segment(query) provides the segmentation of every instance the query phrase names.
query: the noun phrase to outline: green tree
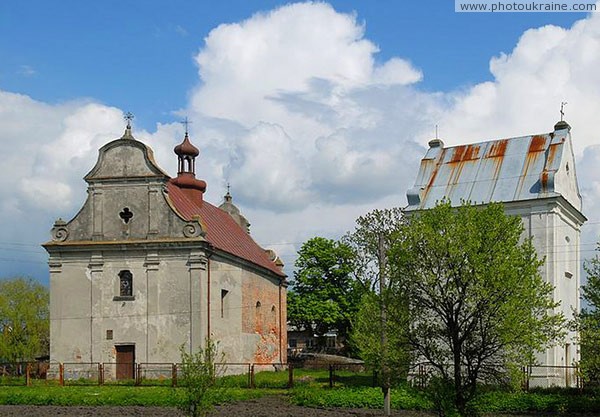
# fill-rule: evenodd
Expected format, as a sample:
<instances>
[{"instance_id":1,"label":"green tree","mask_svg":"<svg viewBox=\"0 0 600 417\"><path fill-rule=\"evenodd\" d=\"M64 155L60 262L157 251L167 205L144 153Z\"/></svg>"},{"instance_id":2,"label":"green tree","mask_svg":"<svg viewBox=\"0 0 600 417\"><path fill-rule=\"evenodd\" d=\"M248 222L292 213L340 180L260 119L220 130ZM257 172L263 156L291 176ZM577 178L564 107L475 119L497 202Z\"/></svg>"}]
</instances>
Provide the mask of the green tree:
<instances>
[{"instance_id":1,"label":"green tree","mask_svg":"<svg viewBox=\"0 0 600 417\"><path fill-rule=\"evenodd\" d=\"M398 302L391 291L385 291L381 293L369 292L364 295L354 321L351 336L354 344L357 348L362 359L378 373L378 382L384 396L384 415L391 415L391 387L395 384L406 379L410 362L409 352L404 324L408 322L406 304ZM381 317L384 310L384 318Z\"/></svg>"},{"instance_id":2,"label":"green tree","mask_svg":"<svg viewBox=\"0 0 600 417\"><path fill-rule=\"evenodd\" d=\"M38 356L47 355L49 351L49 296L47 288L29 278L20 278L5 279L0 281L0 361L14 362L31 361Z\"/></svg>"},{"instance_id":3,"label":"green tree","mask_svg":"<svg viewBox=\"0 0 600 417\"><path fill-rule=\"evenodd\" d=\"M352 274L354 270L354 252L347 244L333 240L320 237L313 237L303 244L298 253L298 257L295 263L296 269L291 285L291 290L288 294L288 322L300 329L306 329L317 335L319 345L323 348L325 340L324 336L327 332L336 331L341 338L347 338L351 325L351 320L357 310L362 292Z\"/></svg>"},{"instance_id":4,"label":"green tree","mask_svg":"<svg viewBox=\"0 0 600 417\"><path fill-rule=\"evenodd\" d=\"M436 369L444 387L450 387L455 408L462 416L468 412L468 403L475 396L478 382L507 377L506 370L512 366L530 363L535 352L543 349L562 335L564 326L563 315L552 313L558 304L552 300L552 286L542 280L539 270L544 261L539 260L530 240L521 241L523 227L519 218L505 215L501 204L495 203L480 208L467 203L453 208L446 200L432 209L414 213L400 230L391 252L394 289L408 301L410 320L407 336L415 354L427 361Z\"/></svg>"},{"instance_id":5,"label":"green tree","mask_svg":"<svg viewBox=\"0 0 600 417\"><path fill-rule=\"evenodd\" d=\"M223 353L219 353L218 343L206 337L205 343L205 347L194 353L188 353L184 346L180 346L181 358L181 362L179 384L185 391L185 395L184 399L178 407L185 415L194 417L207 415L212 407L212 403L209 393L214 388L218 377L224 373L225 369L222 365L223 359Z\"/></svg>"},{"instance_id":6,"label":"green tree","mask_svg":"<svg viewBox=\"0 0 600 417\"><path fill-rule=\"evenodd\" d=\"M583 300L587 302L589 308L584 308L576 318L576 324L579 331L581 354L580 366L585 380L596 382L600 381L600 259L598 255L585 263L584 266L587 276L587 284L581 287L581 295ZM600 244L596 250L600 252Z\"/></svg>"},{"instance_id":7,"label":"green tree","mask_svg":"<svg viewBox=\"0 0 600 417\"><path fill-rule=\"evenodd\" d=\"M355 274L367 292L363 297L360 308L355 318L352 334L353 343L358 349L362 358L378 372L380 386L384 395L384 414L391 415L391 385L400 378L405 378L410 360L407 347L404 328L400 323L406 323L407 306L390 296L388 252L402 221L402 214L399 208L392 209L376 210L358 218L354 232L345 236L342 240L353 248L355 253Z\"/></svg>"}]
</instances>

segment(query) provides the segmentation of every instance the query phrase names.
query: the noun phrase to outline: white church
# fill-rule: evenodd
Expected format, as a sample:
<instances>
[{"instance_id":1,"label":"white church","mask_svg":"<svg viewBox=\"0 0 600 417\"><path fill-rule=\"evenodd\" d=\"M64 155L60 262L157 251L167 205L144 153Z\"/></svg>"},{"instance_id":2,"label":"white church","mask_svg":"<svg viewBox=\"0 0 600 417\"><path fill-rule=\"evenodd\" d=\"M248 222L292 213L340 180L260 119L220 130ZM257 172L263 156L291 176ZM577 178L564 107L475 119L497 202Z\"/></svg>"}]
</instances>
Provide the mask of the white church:
<instances>
[{"instance_id":1,"label":"white church","mask_svg":"<svg viewBox=\"0 0 600 417\"><path fill-rule=\"evenodd\" d=\"M540 258L546 258L541 272L543 278L554 286L554 300L560 302L559 308L568 320L580 309L580 234L582 224L587 220L582 211L582 201L578 186L569 124L561 120L550 133L495 140L465 145L446 147L440 139L431 140L426 155L422 160L414 187L407 192L408 203L407 212L432 208L444 197L457 207L464 199L476 204L486 204L490 202L503 202L507 214L520 216L525 229L525 237L533 237L533 243ZM570 331L563 344L539 353L537 360L545 368L534 368L530 382L539 386L562 385L572 386L577 382L573 370L564 367L578 363L580 355L576 332Z\"/></svg>"},{"instance_id":2,"label":"white church","mask_svg":"<svg viewBox=\"0 0 600 417\"><path fill-rule=\"evenodd\" d=\"M181 347L193 353L203 346L208 337L219 342L227 363L286 364L286 294L287 282L282 263L273 251L262 248L252 238L247 220L233 203L229 191L218 208L205 200L206 182L196 178L196 159L200 152L190 141L187 131L182 143L175 147L173 156L178 160L177 176L172 178L157 165L150 147L135 139L129 123L124 134L100 148L96 164L86 176L88 195L79 212L69 221L57 220L52 230L52 240L43 245L49 255L50 283L50 357L52 364L63 363L77 369L106 364L106 378L131 379L136 377L136 365L152 363L178 363L181 359Z\"/></svg>"}]
</instances>

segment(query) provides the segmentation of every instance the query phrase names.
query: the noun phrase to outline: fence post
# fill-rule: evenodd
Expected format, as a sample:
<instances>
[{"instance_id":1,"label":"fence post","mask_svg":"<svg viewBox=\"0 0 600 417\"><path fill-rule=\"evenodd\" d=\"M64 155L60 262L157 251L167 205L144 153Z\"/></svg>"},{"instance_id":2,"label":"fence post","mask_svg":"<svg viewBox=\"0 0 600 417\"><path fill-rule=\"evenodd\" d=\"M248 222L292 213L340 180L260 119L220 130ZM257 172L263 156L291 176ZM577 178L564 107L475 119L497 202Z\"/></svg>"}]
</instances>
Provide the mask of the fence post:
<instances>
[{"instance_id":1,"label":"fence post","mask_svg":"<svg viewBox=\"0 0 600 417\"><path fill-rule=\"evenodd\" d=\"M250 368L250 388L253 389L255 388L255 381L254 368L254 364L252 364Z\"/></svg>"},{"instance_id":2,"label":"fence post","mask_svg":"<svg viewBox=\"0 0 600 417\"><path fill-rule=\"evenodd\" d=\"M293 388L294 384L294 377L293 368L293 364L288 362L288 388Z\"/></svg>"},{"instance_id":3,"label":"fence post","mask_svg":"<svg viewBox=\"0 0 600 417\"><path fill-rule=\"evenodd\" d=\"M63 363L59 363L59 382L60 386L64 386L64 365Z\"/></svg>"},{"instance_id":4,"label":"fence post","mask_svg":"<svg viewBox=\"0 0 600 417\"><path fill-rule=\"evenodd\" d=\"M98 383L99 385L103 385L104 383L104 368L103 363L98 363Z\"/></svg>"},{"instance_id":5,"label":"fence post","mask_svg":"<svg viewBox=\"0 0 600 417\"><path fill-rule=\"evenodd\" d=\"M177 385L177 366L174 362L172 365L172 387L176 387Z\"/></svg>"},{"instance_id":6,"label":"fence post","mask_svg":"<svg viewBox=\"0 0 600 417\"><path fill-rule=\"evenodd\" d=\"M137 386L141 385L141 364L136 364L134 365L136 370L135 375L135 383L134 381L135 386Z\"/></svg>"},{"instance_id":7,"label":"fence post","mask_svg":"<svg viewBox=\"0 0 600 417\"><path fill-rule=\"evenodd\" d=\"M329 364L329 387L332 388L333 388L334 382L334 378L333 365L331 364Z\"/></svg>"},{"instance_id":8,"label":"fence post","mask_svg":"<svg viewBox=\"0 0 600 417\"><path fill-rule=\"evenodd\" d=\"M27 363L26 368L26 384L27 386L31 386L31 364L29 363Z\"/></svg>"}]
</instances>

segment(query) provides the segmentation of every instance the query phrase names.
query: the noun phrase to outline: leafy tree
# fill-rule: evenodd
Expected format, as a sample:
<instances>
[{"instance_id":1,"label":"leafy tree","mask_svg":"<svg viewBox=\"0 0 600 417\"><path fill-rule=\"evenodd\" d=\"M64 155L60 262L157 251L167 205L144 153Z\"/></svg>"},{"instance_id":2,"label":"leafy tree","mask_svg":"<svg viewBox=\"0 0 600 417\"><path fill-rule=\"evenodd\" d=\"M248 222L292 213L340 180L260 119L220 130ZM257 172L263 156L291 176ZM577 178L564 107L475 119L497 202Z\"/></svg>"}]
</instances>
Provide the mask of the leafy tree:
<instances>
[{"instance_id":1,"label":"leafy tree","mask_svg":"<svg viewBox=\"0 0 600 417\"><path fill-rule=\"evenodd\" d=\"M539 261L530 239L520 243L523 227L519 218L506 216L502 205L497 203L476 207L466 203L454 209L446 200L432 209L413 214L407 223L401 226L390 257L393 268L393 289L408 301L410 319L407 338L415 353L431 364L437 371L443 386L450 387L456 410L463 415L468 411L468 402L475 396L478 381L507 377L505 371L515 364L526 364L533 360L534 352L542 349L562 335L564 320L563 315L551 313L559 305L552 300L552 286L542 280L539 270L544 261Z\"/></svg>"},{"instance_id":2,"label":"leafy tree","mask_svg":"<svg viewBox=\"0 0 600 417\"><path fill-rule=\"evenodd\" d=\"M581 293L582 299L586 301L590 308L584 308L577 317L577 327L579 331L581 352L581 360L580 364L585 380L597 382L600 381L600 257L597 255L583 265L587 275L587 284L581 287ZM600 251L600 244L597 250Z\"/></svg>"},{"instance_id":3,"label":"leafy tree","mask_svg":"<svg viewBox=\"0 0 600 417\"><path fill-rule=\"evenodd\" d=\"M351 319L357 310L362 292L353 278L352 274L354 270L354 254L352 250L347 244L320 237L313 237L303 244L298 253L298 257L295 263L296 269L292 283L292 289L288 294L288 319L291 324L301 329L309 330L318 336L318 343L323 347L325 339L324 335L330 331L336 331L341 338L347 338L351 325Z\"/></svg>"},{"instance_id":4,"label":"leafy tree","mask_svg":"<svg viewBox=\"0 0 600 417\"><path fill-rule=\"evenodd\" d=\"M385 278L389 274L387 262L387 254L392 244L402 220L402 211L398 208L374 210L356 219L356 227L354 231L344 236L342 242L350 246L354 251L354 272L358 281L368 290L375 291L381 288L382 280L389 284L389 280Z\"/></svg>"},{"instance_id":5,"label":"leafy tree","mask_svg":"<svg viewBox=\"0 0 600 417\"><path fill-rule=\"evenodd\" d=\"M384 415L391 415L391 388L395 383L406 379L410 362L410 357L407 347L406 331L403 324L407 322L407 312L406 305L395 300L393 292L385 291L381 293L370 292L364 295L359 309L353 322L352 339L365 363L378 372L378 382L384 396ZM382 320L382 311L384 311L384 317Z\"/></svg>"},{"instance_id":6,"label":"leafy tree","mask_svg":"<svg viewBox=\"0 0 600 417\"><path fill-rule=\"evenodd\" d=\"M219 354L218 343L206 337L204 349L200 349L195 353L188 353L183 345L180 347L181 357L181 363L179 385L185 389L185 396L183 402L178 407L185 415L194 417L207 415L213 406L209 396L210 390L214 388L218 378L225 370L221 365L223 361L223 353Z\"/></svg>"},{"instance_id":7,"label":"leafy tree","mask_svg":"<svg viewBox=\"0 0 600 417\"><path fill-rule=\"evenodd\" d=\"M29 278L19 278L0 280L0 361L17 362L34 360L36 356L47 355L49 351L49 297L47 288Z\"/></svg>"},{"instance_id":8,"label":"leafy tree","mask_svg":"<svg viewBox=\"0 0 600 417\"><path fill-rule=\"evenodd\" d=\"M403 327L398 323L406 323L407 307L390 297L388 252L402 220L401 209L394 209L376 210L356 219L357 225L353 233L347 235L342 239L355 250L355 273L358 280L368 292L363 297L360 308L355 318L352 339L359 351L362 358L378 372L380 385L384 395L384 413L389 416L391 412L390 390L394 381L401 377L406 377L409 358Z\"/></svg>"}]
</instances>

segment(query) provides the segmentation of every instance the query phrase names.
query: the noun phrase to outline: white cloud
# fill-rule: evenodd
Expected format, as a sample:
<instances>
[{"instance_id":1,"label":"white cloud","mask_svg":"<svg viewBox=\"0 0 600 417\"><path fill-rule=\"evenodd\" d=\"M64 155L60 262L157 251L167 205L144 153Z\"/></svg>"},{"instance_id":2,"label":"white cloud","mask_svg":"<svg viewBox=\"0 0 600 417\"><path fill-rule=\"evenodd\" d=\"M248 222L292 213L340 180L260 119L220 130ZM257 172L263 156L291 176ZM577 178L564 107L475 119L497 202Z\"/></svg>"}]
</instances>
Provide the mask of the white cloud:
<instances>
[{"instance_id":1,"label":"white cloud","mask_svg":"<svg viewBox=\"0 0 600 417\"><path fill-rule=\"evenodd\" d=\"M371 209L405 204L405 191L412 186L427 140L433 136L434 124L439 124L445 143L452 144L551 131L562 101L567 101L567 119L571 125L585 212L591 220L584 230L584 243L591 243L600 230L600 179L596 173L600 160L600 139L596 131L600 99L600 16L594 15L567 29L549 26L527 30L510 53L500 54L489 61L493 80L458 91L431 93L420 90L418 83L424 75L405 58L394 57L380 64L376 61L378 47L365 37L364 27L354 15L338 13L326 3L303 3L284 6L237 23L221 25L210 32L195 58L199 71L199 85L191 92L189 106L180 112L192 118L191 135L201 154L196 166L198 176L208 182L207 200L218 204L229 180L235 200L252 224L252 231L260 243L273 243L290 264L299 243L316 234L335 237L352 228L355 217ZM73 102L51 105L17 94L0 91L0 151L4 157L0 179L0 225L9 237L37 242L44 241L54 218L73 214L83 202L86 184L80 179L94 164L99 146L122 134L122 110L90 102ZM175 123L157 126L152 132L133 130L136 137L153 147L158 163L174 176L177 167L172 147L182 140L183 126Z\"/></svg>"},{"instance_id":2,"label":"white cloud","mask_svg":"<svg viewBox=\"0 0 600 417\"><path fill-rule=\"evenodd\" d=\"M19 74L25 76L25 77L29 77L33 76L37 74L37 72L34 68L29 65L21 65L19 69Z\"/></svg>"},{"instance_id":3,"label":"white cloud","mask_svg":"<svg viewBox=\"0 0 600 417\"><path fill-rule=\"evenodd\" d=\"M589 258L600 235L600 176L597 169L600 164L600 135L598 131L598 116L600 109L600 14L592 13L588 18L578 21L569 29L549 25L544 27L527 30L510 54L502 54L490 60L490 69L494 77L493 81L476 85L466 91L454 95L455 105L447 112L442 125L446 143L470 142L490 138L504 137L553 131L553 123L559 120L560 103L566 100L566 119L572 127L573 145L576 153L578 178L583 199L584 214L590 218L583 228L582 241L587 251L581 255Z\"/></svg>"},{"instance_id":4,"label":"white cloud","mask_svg":"<svg viewBox=\"0 0 600 417\"><path fill-rule=\"evenodd\" d=\"M284 6L267 13L257 14L240 23L222 25L211 31L196 58L202 82L190 100L191 114L227 120L246 131L222 136L221 145L229 150L226 173L243 203L250 207L300 211L315 202L326 201L333 204L377 198L396 192L410 181L407 176L417 165L415 145L410 136L416 130L410 127L400 130L390 120L405 120L423 100L408 86L422 79L422 74L406 60L395 57L379 65L374 58L379 49L364 36L364 28L353 15L337 13L330 5L323 3L302 3ZM419 119L431 124L436 105L424 108ZM413 95L417 100L406 106L399 106L396 99ZM435 99L423 95L433 104Z\"/></svg>"}]
</instances>

